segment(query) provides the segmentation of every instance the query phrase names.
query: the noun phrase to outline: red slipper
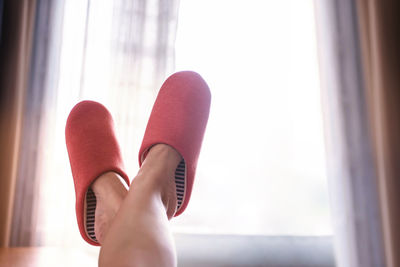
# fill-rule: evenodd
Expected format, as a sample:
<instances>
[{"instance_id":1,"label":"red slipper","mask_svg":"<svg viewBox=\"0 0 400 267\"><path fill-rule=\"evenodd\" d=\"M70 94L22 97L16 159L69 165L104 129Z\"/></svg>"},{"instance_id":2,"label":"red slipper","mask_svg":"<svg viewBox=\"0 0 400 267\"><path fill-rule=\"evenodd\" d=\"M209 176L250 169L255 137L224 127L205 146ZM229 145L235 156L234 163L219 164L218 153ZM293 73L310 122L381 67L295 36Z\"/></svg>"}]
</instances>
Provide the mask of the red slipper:
<instances>
[{"instance_id":1,"label":"red slipper","mask_svg":"<svg viewBox=\"0 0 400 267\"><path fill-rule=\"evenodd\" d=\"M67 120L65 132L68 152L73 176L76 195L76 212L77 220L80 232L84 240L93 245L99 245L94 232L94 225L96 202L96 198L90 186L94 180L102 174L107 172L112 171L120 175L129 187L129 179L125 172L119 146L115 135L113 121L111 115L105 107L97 102L89 101L82 101L76 105L71 111Z\"/></svg>"},{"instance_id":2,"label":"red slipper","mask_svg":"<svg viewBox=\"0 0 400 267\"><path fill-rule=\"evenodd\" d=\"M159 92L151 113L139 153L139 165L141 166L150 148L154 145L160 143L169 145L180 153L183 159L176 170L175 175L177 198L178 202L176 216L180 215L186 208L191 195L197 163L204 134L209 114L211 96L209 88L199 74L189 71L182 71L174 74L167 79L162 86Z\"/></svg>"}]
</instances>

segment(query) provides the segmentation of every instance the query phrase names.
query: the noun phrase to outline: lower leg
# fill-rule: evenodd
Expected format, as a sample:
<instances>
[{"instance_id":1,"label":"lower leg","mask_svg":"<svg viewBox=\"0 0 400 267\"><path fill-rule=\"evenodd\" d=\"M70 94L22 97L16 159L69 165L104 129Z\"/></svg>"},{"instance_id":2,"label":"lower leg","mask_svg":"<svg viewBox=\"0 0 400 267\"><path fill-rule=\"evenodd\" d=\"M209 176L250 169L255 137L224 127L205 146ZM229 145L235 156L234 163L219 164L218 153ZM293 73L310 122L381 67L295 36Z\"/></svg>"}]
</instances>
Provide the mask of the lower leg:
<instances>
[{"instance_id":1,"label":"lower leg","mask_svg":"<svg viewBox=\"0 0 400 267\"><path fill-rule=\"evenodd\" d=\"M99 259L99 266L176 266L176 253L171 233L168 225L168 221L175 213L177 204L174 178L175 170L181 159L179 153L167 145L160 144L153 147L149 152L136 178L134 179L129 191L113 221L102 243Z\"/></svg>"}]
</instances>

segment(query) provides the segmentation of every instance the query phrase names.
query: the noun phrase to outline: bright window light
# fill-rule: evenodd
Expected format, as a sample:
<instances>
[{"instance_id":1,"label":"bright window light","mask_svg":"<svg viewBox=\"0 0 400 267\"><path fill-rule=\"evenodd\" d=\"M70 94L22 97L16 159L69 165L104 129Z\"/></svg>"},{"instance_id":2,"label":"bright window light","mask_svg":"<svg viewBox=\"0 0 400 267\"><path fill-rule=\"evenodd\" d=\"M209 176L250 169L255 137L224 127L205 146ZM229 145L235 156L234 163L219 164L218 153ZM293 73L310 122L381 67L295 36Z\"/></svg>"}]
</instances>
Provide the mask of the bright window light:
<instances>
[{"instance_id":1,"label":"bright window light","mask_svg":"<svg viewBox=\"0 0 400 267\"><path fill-rule=\"evenodd\" d=\"M176 70L190 69L198 71L208 83L212 92L211 114L204 142L191 202L186 215L179 218L173 223L174 231L186 232L279 235L324 235L332 233L330 222L322 122L313 4L311 0L271 1L181 0L176 46Z\"/></svg>"}]
</instances>

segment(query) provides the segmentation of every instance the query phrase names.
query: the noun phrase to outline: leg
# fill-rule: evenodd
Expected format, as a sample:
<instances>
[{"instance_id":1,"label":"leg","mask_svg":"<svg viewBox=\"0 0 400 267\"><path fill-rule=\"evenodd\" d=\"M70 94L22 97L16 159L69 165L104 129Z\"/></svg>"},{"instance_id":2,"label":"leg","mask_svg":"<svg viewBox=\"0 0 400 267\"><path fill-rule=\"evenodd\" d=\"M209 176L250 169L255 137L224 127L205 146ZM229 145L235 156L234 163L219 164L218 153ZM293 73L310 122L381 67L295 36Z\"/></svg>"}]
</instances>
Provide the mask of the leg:
<instances>
[{"instance_id":1,"label":"leg","mask_svg":"<svg viewBox=\"0 0 400 267\"><path fill-rule=\"evenodd\" d=\"M168 224L168 219L172 218L175 212L177 203L176 196L174 176L175 170L181 159L179 153L167 145L160 144L151 148L139 172L133 182L128 193L102 241L102 245L99 258L99 266L176 266L176 255L175 248Z\"/></svg>"},{"instance_id":2,"label":"leg","mask_svg":"<svg viewBox=\"0 0 400 267\"><path fill-rule=\"evenodd\" d=\"M113 172L107 172L99 177L95 180L91 187L96 197L97 202L96 206L95 215L95 231L96 237L100 244L102 244L105 236L115 216L119 209L122 202L126 196L128 192L124 185L120 180L119 175Z\"/></svg>"}]
</instances>

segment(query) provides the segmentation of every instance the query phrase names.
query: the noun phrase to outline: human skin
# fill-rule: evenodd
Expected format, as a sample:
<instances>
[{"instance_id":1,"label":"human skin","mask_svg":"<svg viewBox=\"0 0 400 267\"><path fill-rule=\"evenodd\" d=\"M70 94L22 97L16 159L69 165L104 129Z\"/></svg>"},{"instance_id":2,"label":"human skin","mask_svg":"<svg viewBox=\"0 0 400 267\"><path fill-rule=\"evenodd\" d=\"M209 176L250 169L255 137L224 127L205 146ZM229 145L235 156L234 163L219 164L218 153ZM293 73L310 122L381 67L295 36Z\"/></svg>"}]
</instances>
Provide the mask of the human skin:
<instances>
[{"instance_id":1,"label":"human skin","mask_svg":"<svg viewBox=\"0 0 400 267\"><path fill-rule=\"evenodd\" d=\"M178 152L168 145L158 144L150 149L138 173L134 179L128 191L124 186L116 173L112 172L105 173L96 179L92 186L97 199L97 203L95 215L95 230L96 236L101 246L99 260L99 267L114 266L176 266L177 262L174 242L169 227L169 220L175 215L177 203L175 181L175 170L182 158Z\"/></svg>"}]
</instances>

